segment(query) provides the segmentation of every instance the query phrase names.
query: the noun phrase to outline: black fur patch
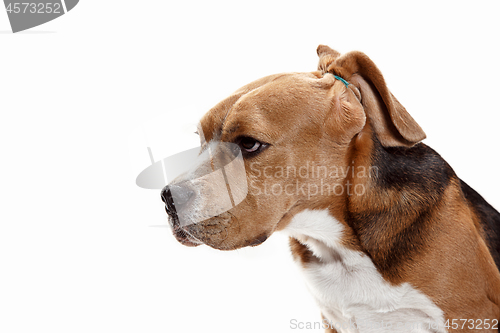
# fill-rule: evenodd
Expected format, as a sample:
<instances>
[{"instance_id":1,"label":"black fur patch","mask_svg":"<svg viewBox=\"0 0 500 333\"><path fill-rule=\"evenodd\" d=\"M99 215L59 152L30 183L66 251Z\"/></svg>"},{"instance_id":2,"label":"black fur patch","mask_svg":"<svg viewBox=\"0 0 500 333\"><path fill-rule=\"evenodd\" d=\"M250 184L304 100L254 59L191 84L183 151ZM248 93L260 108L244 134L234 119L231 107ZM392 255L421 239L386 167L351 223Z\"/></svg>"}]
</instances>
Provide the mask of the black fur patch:
<instances>
[{"instance_id":1,"label":"black fur patch","mask_svg":"<svg viewBox=\"0 0 500 333\"><path fill-rule=\"evenodd\" d=\"M436 152L431 148L424 144L420 143L411 148L401 147L396 147L384 148L376 139L373 157L373 165L378 168L378 176L377 180L379 185L384 188L392 188L401 190L405 188L424 192L428 195L432 195L441 196L448 185L452 176L454 176L454 172L445 160Z\"/></svg>"},{"instance_id":2,"label":"black fur patch","mask_svg":"<svg viewBox=\"0 0 500 333\"><path fill-rule=\"evenodd\" d=\"M500 270L500 213L484 200L482 196L469 186L465 182L461 180L461 185L462 191L466 199L471 205L481 221L481 224L486 235L486 240L496 264L496 265Z\"/></svg>"}]
</instances>

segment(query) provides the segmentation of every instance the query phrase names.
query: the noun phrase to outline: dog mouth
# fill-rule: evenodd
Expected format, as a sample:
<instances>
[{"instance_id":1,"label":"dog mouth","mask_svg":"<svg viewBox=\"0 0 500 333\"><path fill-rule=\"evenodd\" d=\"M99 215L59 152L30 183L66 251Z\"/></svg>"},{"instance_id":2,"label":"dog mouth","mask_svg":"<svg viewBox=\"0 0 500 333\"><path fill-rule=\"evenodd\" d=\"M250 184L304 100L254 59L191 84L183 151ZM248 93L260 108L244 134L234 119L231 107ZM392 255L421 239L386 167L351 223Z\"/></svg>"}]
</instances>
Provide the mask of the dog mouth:
<instances>
[{"instance_id":1,"label":"dog mouth","mask_svg":"<svg viewBox=\"0 0 500 333\"><path fill-rule=\"evenodd\" d=\"M175 229L174 227L173 231L174 235L179 242L183 245L191 247L195 247L203 244L202 242L192 236L186 231L181 228L180 228Z\"/></svg>"},{"instance_id":2,"label":"dog mouth","mask_svg":"<svg viewBox=\"0 0 500 333\"><path fill-rule=\"evenodd\" d=\"M177 216L173 216L169 214L168 218L170 226L171 226L172 232L176 239L183 245L191 247L195 247L200 245L204 243L202 242L195 237L191 235L188 231L180 226L179 221Z\"/></svg>"}]
</instances>

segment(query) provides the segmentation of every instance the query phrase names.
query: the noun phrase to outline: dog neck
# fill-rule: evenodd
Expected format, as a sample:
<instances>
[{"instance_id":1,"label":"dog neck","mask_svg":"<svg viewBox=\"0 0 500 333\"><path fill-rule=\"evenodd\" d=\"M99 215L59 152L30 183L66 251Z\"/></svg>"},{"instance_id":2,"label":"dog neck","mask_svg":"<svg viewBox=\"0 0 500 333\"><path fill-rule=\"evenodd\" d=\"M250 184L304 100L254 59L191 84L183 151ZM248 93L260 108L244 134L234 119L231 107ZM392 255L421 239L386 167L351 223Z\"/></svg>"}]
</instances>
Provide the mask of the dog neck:
<instances>
[{"instance_id":1,"label":"dog neck","mask_svg":"<svg viewBox=\"0 0 500 333\"><path fill-rule=\"evenodd\" d=\"M396 275L402 261L412 258L432 237L427 233L433 228L428 225L435 221L432 216L443 203L445 191L453 181L457 179L451 167L432 149L421 143L410 148L404 147L383 147L374 134L368 132L360 134L354 141L353 161L357 168L370 166L371 173L364 177L352 177L351 182L356 186L364 187L365 191L362 195L351 195L347 197L345 217L347 224L357 236L364 251L368 253L378 268L391 274Z\"/></svg>"},{"instance_id":2,"label":"dog neck","mask_svg":"<svg viewBox=\"0 0 500 333\"><path fill-rule=\"evenodd\" d=\"M423 144L418 144L413 147L383 147L375 135L368 123L364 130L353 139L350 145L346 163L354 172L348 172L343 186L350 189L342 198L338 197L316 209L327 208L330 215L338 222L333 226L327 223L307 223L310 219L323 217L312 214L308 219L287 229L295 230L289 234L303 244L307 244L312 253L323 260L336 257L339 246L365 254L371 258L377 268L393 282L397 283L405 279L401 274L401 264L410 259L430 240L429 230L433 229L426 224L436 223L431 215L443 204L444 191L453 180L454 173L450 166L434 151Z\"/></svg>"}]
</instances>

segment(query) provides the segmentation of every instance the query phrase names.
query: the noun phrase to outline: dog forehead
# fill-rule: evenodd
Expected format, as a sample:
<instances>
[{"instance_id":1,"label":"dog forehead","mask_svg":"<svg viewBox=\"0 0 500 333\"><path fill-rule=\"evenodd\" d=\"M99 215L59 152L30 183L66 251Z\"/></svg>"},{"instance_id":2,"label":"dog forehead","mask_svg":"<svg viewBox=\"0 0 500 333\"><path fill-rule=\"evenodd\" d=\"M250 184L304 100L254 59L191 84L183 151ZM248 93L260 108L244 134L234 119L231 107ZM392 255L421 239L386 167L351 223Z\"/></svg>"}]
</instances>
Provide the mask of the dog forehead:
<instances>
[{"instance_id":1,"label":"dog forehead","mask_svg":"<svg viewBox=\"0 0 500 333\"><path fill-rule=\"evenodd\" d=\"M240 88L225 99L220 102L207 112L200 120L201 125L206 141L214 140L214 136L220 135L224 121L231 109L238 100L249 92L254 90L278 78L285 74L276 74L267 76L252 82Z\"/></svg>"},{"instance_id":2,"label":"dog forehead","mask_svg":"<svg viewBox=\"0 0 500 333\"><path fill-rule=\"evenodd\" d=\"M223 131L227 130L232 131L238 126L240 122L253 122L262 120L263 116L267 121L271 121L281 119L288 113L293 113L295 107L308 103L316 97L320 98L317 93L324 86L324 82L320 83L322 76L319 72L312 72L308 73L291 73L277 74L265 77L255 81L239 89L228 97L220 102L203 116L201 120L201 124L206 140L219 139Z\"/></svg>"},{"instance_id":3,"label":"dog forehead","mask_svg":"<svg viewBox=\"0 0 500 333\"><path fill-rule=\"evenodd\" d=\"M314 99L321 89L318 78L310 73L290 73L281 76L259 87L248 92L240 97L233 106L231 112L243 112L250 110L254 107L270 107L277 110L281 107L285 107L291 104L298 104L304 101L308 101L312 98Z\"/></svg>"}]
</instances>

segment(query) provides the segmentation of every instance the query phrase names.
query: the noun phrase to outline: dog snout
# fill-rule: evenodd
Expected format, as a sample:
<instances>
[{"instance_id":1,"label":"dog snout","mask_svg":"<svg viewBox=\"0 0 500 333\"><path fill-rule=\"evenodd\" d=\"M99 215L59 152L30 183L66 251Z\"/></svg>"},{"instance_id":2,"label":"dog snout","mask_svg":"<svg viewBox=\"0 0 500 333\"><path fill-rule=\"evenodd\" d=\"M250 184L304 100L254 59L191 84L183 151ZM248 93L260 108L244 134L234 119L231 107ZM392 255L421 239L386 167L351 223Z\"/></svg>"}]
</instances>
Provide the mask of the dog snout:
<instances>
[{"instance_id":1,"label":"dog snout","mask_svg":"<svg viewBox=\"0 0 500 333\"><path fill-rule=\"evenodd\" d=\"M183 186L175 185L167 186L162 190L161 195L162 200L165 204L167 213L170 215L177 215L182 209L186 207L195 193L194 191Z\"/></svg>"}]
</instances>

